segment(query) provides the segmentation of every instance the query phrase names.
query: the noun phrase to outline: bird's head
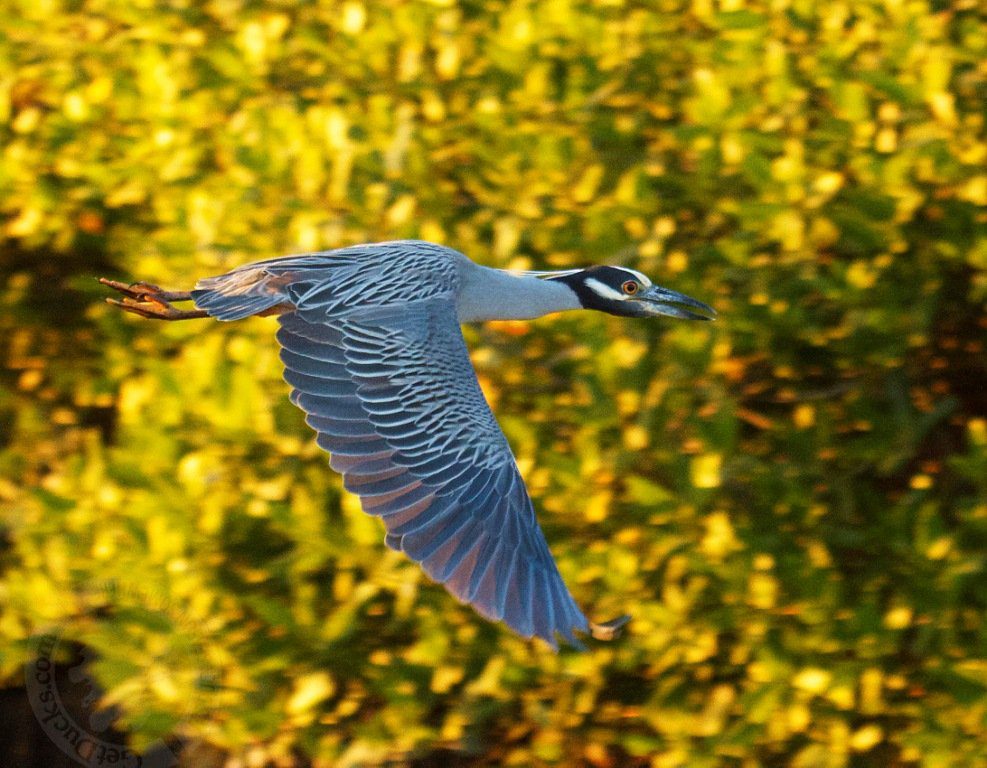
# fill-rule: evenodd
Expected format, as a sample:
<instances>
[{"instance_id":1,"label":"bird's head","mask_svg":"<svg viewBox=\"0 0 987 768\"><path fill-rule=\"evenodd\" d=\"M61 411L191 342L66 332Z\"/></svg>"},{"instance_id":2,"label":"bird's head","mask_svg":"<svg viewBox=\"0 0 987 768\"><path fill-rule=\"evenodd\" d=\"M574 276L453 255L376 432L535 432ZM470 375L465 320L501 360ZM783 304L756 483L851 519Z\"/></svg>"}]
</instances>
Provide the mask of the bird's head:
<instances>
[{"instance_id":1,"label":"bird's head","mask_svg":"<svg viewBox=\"0 0 987 768\"><path fill-rule=\"evenodd\" d=\"M590 268L549 274L544 278L565 284L576 294L582 307L621 316L640 317L668 316L691 320L713 320L716 315L715 310L706 304L683 294L654 284L644 274L628 268L611 266L595 266Z\"/></svg>"}]
</instances>

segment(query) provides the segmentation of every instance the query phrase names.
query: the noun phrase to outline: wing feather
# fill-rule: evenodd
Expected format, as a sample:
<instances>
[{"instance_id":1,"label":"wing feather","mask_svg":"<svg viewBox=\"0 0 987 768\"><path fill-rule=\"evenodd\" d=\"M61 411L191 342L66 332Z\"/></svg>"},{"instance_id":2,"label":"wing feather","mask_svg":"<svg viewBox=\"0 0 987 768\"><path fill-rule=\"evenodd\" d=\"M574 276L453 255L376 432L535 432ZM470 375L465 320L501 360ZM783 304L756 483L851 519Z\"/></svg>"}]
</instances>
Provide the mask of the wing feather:
<instances>
[{"instance_id":1,"label":"wing feather","mask_svg":"<svg viewBox=\"0 0 987 768\"><path fill-rule=\"evenodd\" d=\"M536 635L555 646L559 635L578 646L574 632L587 632L588 623L565 586L544 539L511 452L479 388L457 320L454 305L447 299L435 299L380 311L349 314L332 322L301 311L281 315L278 335L286 380L293 388L292 401L306 412L309 425L317 432L317 443L330 454L330 464L343 474L346 488L360 497L364 511L383 519L388 547L404 551L455 596L491 620L501 620L524 637Z\"/></svg>"}]
</instances>

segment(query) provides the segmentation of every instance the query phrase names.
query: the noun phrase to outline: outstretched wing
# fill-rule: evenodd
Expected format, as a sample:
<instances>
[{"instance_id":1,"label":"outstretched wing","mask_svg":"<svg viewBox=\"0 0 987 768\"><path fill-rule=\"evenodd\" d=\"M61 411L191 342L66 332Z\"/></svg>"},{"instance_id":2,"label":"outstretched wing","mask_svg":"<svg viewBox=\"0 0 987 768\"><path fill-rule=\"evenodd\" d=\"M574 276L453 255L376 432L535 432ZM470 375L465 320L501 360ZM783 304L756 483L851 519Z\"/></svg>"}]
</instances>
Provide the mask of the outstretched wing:
<instances>
[{"instance_id":1,"label":"outstretched wing","mask_svg":"<svg viewBox=\"0 0 987 768\"><path fill-rule=\"evenodd\" d=\"M292 401L308 413L307 421L318 433L317 443L330 453L330 465L343 474L345 487L360 497L365 512L381 517L387 530L387 544L406 553L458 598L491 620L501 620L524 637L538 636L555 646L557 632L571 644L580 645L573 632L588 632L588 622L567 590L537 523L532 506L508 444L481 392L451 301L443 298L349 314L330 323L306 321L298 311L281 315L279 335L286 380L293 386Z\"/></svg>"}]
</instances>

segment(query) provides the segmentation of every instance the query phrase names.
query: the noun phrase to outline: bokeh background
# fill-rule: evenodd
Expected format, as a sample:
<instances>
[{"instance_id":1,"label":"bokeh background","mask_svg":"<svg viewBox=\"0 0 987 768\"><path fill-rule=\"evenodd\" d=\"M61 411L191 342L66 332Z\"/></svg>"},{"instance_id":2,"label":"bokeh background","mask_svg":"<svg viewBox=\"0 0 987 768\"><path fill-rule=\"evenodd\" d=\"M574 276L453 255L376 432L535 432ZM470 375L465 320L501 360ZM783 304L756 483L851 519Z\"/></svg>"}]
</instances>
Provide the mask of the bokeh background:
<instances>
[{"instance_id":1,"label":"bokeh background","mask_svg":"<svg viewBox=\"0 0 987 768\"><path fill-rule=\"evenodd\" d=\"M278 766L984 766L987 752L987 179L984 123L987 23L977 0L482 0L299 2L284 0L2 0L0 25L0 680L17 692L42 633L54 630L86 652L92 677L135 750L164 737L181 737L183 765ZM281 382L272 319L156 325L104 306L95 275L180 287L253 259L394 238L420 238L451 245L487 265L526 269L624 263L718 308L718 323L640 322L584 313L466 329L477 371L524 472L553 552L577 599L597 621L628 611L634 618L622 640L558 654L478 618L382 543L382 527L342 491Z\"/></svg>"}]
</instances>

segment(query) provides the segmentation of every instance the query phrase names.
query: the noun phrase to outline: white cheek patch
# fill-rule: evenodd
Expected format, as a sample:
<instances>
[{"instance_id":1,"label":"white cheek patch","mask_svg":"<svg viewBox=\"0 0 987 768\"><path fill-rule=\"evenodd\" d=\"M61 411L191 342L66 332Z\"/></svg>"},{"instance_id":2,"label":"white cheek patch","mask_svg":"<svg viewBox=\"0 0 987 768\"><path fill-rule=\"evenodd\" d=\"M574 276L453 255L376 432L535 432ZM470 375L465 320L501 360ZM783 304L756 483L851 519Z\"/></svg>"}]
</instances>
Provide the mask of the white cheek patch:
<instances>
[{"instance_id":1,"label":"white cheek patch","mask_svg":"<svg viewBox=\"0 0 987 768\"><path fill-rule=\"evenodd\" d=\"M583 283L602 298L614 301L622 301L627 298L623 293L593 278L587 278Z\"/></svg>"}]
</instances>

